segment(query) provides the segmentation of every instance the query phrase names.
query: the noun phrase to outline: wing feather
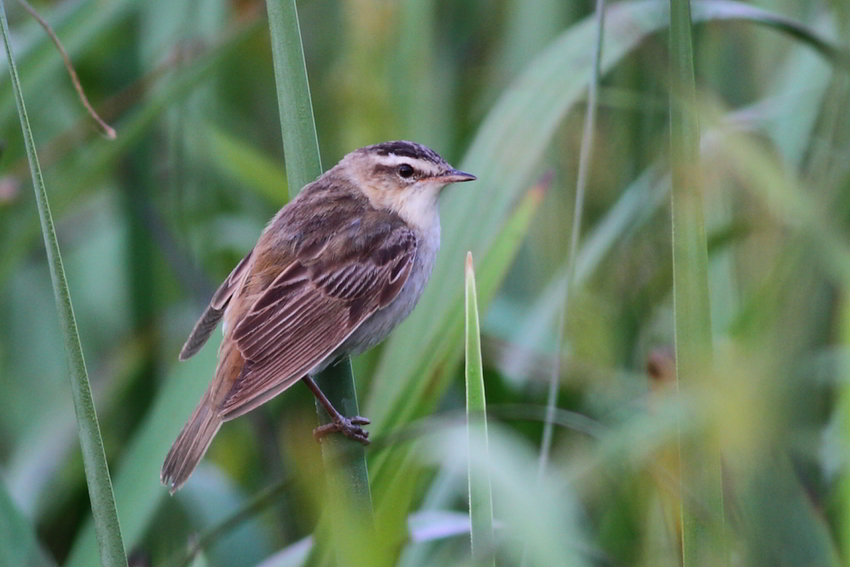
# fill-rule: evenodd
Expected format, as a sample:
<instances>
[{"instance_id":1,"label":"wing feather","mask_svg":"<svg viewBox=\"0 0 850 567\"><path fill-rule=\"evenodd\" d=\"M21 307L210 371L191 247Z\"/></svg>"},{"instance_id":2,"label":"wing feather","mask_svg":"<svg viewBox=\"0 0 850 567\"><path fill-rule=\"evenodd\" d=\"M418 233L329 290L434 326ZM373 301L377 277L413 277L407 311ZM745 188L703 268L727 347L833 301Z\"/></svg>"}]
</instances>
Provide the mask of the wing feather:
<instances>
[{"instance_id":1,"label":"wing feather","mask_svg":"<svg viewBox=\"0 0 850 567\"><path fill-rule=\"evenodd\" d=\"M235 328L232 337L245 360L244 368L220 407L225 419L231 419L250 410L294 383L327 358L375 311L389 304L400 292L410 273L416 253L417 240L413 232L401 225L373 238L367 246L342 255L313 258L307 263L296 261L283 271L259 297Z\"/></svg>"},{"instance_id":2,"label":"wing feather","mask_svg":"<svg viewBox=\"0 0 850 567\"><path fill-rule=\"evenodd\" d=\"M183 346L179 355L180 360L186 360L198 352L207 341L220 321L231 298L241 285L248 272L247 267L252 256L253 249L236 266L214 294L209 305L197 322Z\"/></svg>"}]
</instances>

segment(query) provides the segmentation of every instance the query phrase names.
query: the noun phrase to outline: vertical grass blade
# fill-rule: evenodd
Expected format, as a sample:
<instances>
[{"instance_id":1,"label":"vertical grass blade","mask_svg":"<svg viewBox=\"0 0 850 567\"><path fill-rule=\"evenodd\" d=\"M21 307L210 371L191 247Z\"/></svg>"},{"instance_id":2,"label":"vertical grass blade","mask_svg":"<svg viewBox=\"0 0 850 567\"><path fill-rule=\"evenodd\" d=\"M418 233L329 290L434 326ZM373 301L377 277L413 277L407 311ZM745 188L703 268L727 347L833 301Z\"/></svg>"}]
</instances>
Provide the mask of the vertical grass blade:
<instances>
[{"instance_id":1,"label":"vertical grass blade","mask_svg":"<svg viewBox=\"0 0 850 567\"><path fill-rule=\"evenodd\" d=\"M838 488L838 498L841 504L840 508L839 524L840 528L838 542L839 548L845 550L850 549L850 507L850 473L845 466L843 474L839 477ZM837 408L841 430L841 438L844 444L850 443L850 368L845 358L841 368L843 376L839 392ZM840 337L845 350L850 344L850 296L846 287L841 295L840 308ZM846 550L843 565L847 566L850 562Z\"/></svg>"},{"instance_id":2,"label":"vertical grass blade","mask_svg":"<svg viewBox=\"0 0 850 567\"><path fill-rule=\"evenodd\" d=\"M322 168L305 61L295 0L269 0L267 4L273 60L284 150L290 197L294 198L302 187L321 175Z\"/></svg>"},{"instance_id":3,"label":"vertical grass blade","mask_svg":"<svg viewBox=\"0 0 850 567\"><path fill-rule=\"evenodd\" d=\"M300 188L318 177L322 172L319 150L295 0L267 0L278 100L290 197L294 198ZM332 528L336 534L350 533L344 519L352 514L362 526L372 526L374 522L370 487L364 449L359 443L339 435L333 435L323 439L322 448L325 465L333 471L327 477L329 488L329 503L334 506L343 506L351 508L340 513L330 510ZM316 377L316 382L334 406L346 416L359 415L354 378L350 360L347 359L326 369ZM317 402L317 413L322 424L331 421L324 410ZM347 564L342 558L338 557L339 564Z\"/></svg>"},{"instance_id":4,"label":"vertical grass blade","mask_svg":"<svg viewBox=\"0 0 850 567\"><path fill-rule=\"evenodd\" d=\"M679 389L693 392L698 384L708 378L712 357L712 342L708 279L708 259L700 183L699 134L689 0L671 0L670 45L671 79L670 119L671 137L673 262L676 375ZM713 564L725 560L725 551L718 544L722 542L723 499L720 454L710 441L689 441L679 438L682 502L682 552L684 567Z\"/></svg>"},{"instance_id":5,"label":"vertical grass blade","mask_svg":"<svg viewBox=\"0 0 850 567\"><path fill-rule=\"evenodd\" d=\"M16 102L33 183L63 340L68 362L72 393L86 478L100 551L101 564L105 567L126 567L127 563L112 487L96 413L66 278L45 187L23 98L20 82L10 44L8 24L4 5L0 1L0 22Z\"/></svg>"},{"instance_id":6,"label":"vertical grass blade","mask_svg":"<svg viewBox=\"0 0 850 567\"><path fill-rule=\"evenodd\" d=\"M557 400L557 389L560 373L560 358L559 353L563 343L569 303L569 296L575 277L584 200L587 184L587 178L591 160L596 120L598 85L601 71L600 66L603 41L605 0L596 0L595 11L597 31L591 73L589 80L587 109L584 121L577 176L573 221L572 225L564 295L557 323L555 364L552 369L547 397L547 411L540 452L538 479L542 478L545 474L552 442L553 427L553 418Z\"/></svg>"},{"instance_id":7,"label":"vertical grass blade","mask_svg":"<svg viewBox=\"0 0 850 567\"><path fill-rule=\"evenodd\" d=\"M601 70L600 66L603 42L605 0L595 0L596 39L593 54L593 62L589 79L587 108L584 119L582 139L580 150L571 233L563 297L556 324L556 335L554 363L550 373L546 404L546 413L539 455L537 482L542 481L546 474L554 431L554 417L557 405L558 389L561 372L561 351L563 347L568 313L570 292L574 283L585 193L587 185L587 178L592 154L597 106L597 94ZM527 566L527 549L524 549L521 563L522 567Z\"/></svg>"},{"instance_id":8,"label":"vertical grass blade","mask_svg":"<svg viewBox=\"0 0 850 567\"><path fill-rule=\"evenodd\" d=\"M595 0L596 39L590 77L589 76L587 109L584 119L582 139L579 158L571 235L566 270L563 300L560 307L556 324L556 335L554 363L550 373L546 404L546 414L539 455L537 482L542 481L546 474L554 431L554 417L557 405L558 389L561 372L561 351L563 347L570 295L575 277L584 200L587 184L587 178L591 160L596 118L598 85L601 72L600 66L603 42L605 0ZM521 563L522 567L527 566L527 549L524 549Z\"/></svg>"},{"instance_id":9,"label":"vertical grass blade","mask_svg":"<svg viewBox=\"0 0 850 567\"><path fill-rule=\"evenodd\" d=\"M402 445L395 450L379 453L372 466L372 483L378 487L374 495L376 510L376 526L382 541L407 540L407 528L403 521L415 504L419 484L411 479L422 472L416 463L413 446ZM540 207L550 183L549 175L531 187L504 224L496 240L480 261L476 269L476 294L479 302L487 303L492 299L517 255L520 248ZM463 358L463 348L456 357L451 352L464 343L464 290L461 285L457 299L452 318L441 335L440 341L430 349L433 359L449 360L439 372L454 376L454 370ZM442 379L432 371L424 367L418 375L431 382Z\"/></svg>"},{"instance_id":10,"label":"vertical grass blade","mask_svg":"<svg viewBox=\"0 0 850 567\"><path fill-rule=\"evenodd\" d=\"M465 268L465 372L467 427L467 438L470 456L473 450L472 443L483 443L486 456L488 443L485 395L481 351L480 330L474 270L472 254L467 252ZM471 457L469 463L469 508L471 528L470 535L473 558L484 564L495 566L493 554L493 509L490 473L486 466L476 471Z\"/></svg>"}]
</instances>

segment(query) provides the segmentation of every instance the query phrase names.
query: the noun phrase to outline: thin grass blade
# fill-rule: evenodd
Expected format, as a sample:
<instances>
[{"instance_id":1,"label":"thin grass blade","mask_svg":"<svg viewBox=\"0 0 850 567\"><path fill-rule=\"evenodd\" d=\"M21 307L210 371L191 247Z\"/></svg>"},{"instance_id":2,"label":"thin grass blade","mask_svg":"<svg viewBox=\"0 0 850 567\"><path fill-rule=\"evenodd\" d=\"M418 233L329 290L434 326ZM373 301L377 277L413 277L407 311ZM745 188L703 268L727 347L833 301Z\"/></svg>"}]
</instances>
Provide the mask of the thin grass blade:
<instances>
[{"instance_id":1,"label":"thin grass blade","mask_svg":"<svg viewBox=\"0 0 850 567\"><path fill-rule=\"evenodd\" d=\"M518 565L522 542L528 542L528 564L535 567L567 566L586 567L594 563L588 556L587 535L581 525L584 518L577 491L572 478L555 474L540 483L526 481L533 477L537 460L534 448L514 433L494 422L489 430L486 444L481 436L481 431L472 431L474 442L471 447L466 444L470 430L461 426L449 427L432 438L417 455L420 460L435 459L445 470L454 471L461 483L466 463L471 460L475 471L489 471L489 477L500 504L499 508L508 512L499 516L499 555L505 557L505 565ZM460 555L440 562L425 561L424 565L469 565ZM473 561L473 566L482 564Z\"/></svg>"},{"instance_id":2,"label":"thin grass blade","mask_svg":"<svg viewBox=\"0 0 850 567\"><path fill-rule=\"evenodd\" d=\"M376 488L375 496L377 528L383 539L390 541L403 541L407 536L403 519L407 517L415 500L416 482L411 481L420 469L417 461L409 446L403 445L397 449L381 452L373 467L372 478ZM480 304L489 302L501 283L518 252L540 207L549 184L548 179L543 179L529 190L506 223L494 246L480 263L476 272L476 292ZM457 308L448 331L432 351L433 358L441 360L450 357L451 362L436 370L424 368L419 376L422 382L433 384L442 382L448 374L454 374L455 362L459 362L463 354L462 348L455 360L454 353L464 342L464 290L460 289Z\"/></svg>"},{"instance_id":3,"label":"thin grass blade","mask_svg":"<svg viewBox=\"0 0 850 567\"><path fill-rule=\"evenodd\" d=\"M59 247L43 179L30 126L9 38L9 32L4 5L0 2L0 20L5 48L33 183L38 208L64 345L68 362L74 406L88 490L99 543L101 564L105 567L126 567L127 563L113 491L87 372Z\"/></svg>"},{"instance_id":4,"label":"thin grass blade","mask_svg":"<svg viewBox=\"0 0 850 567\"><path fill-rule=\"evenodd\" d=\"M692 391L708 378L712 357L712 333L709 298L707 241L705 234L700 166L700 139L691 30L690 0L671 0L670 41L671 83L670 118L671 138L673 262L673 275L676 363L678 389ZM710 441L683 438L679 440L681 483L682 494L695 496L682 498L682 554L684 567L714 564L727 560L725 550L721 547L724 515L720 454Z\"/></svg>"},{"instance_id":5,"label":"thin grass blade","mask_svg":"<svg viewBox=\"0 0 850 567\"><path fill-rule=\"evenodd\" d=\"M479 318L473 260L471 252L466 256L465 273L465 371L466 405L469 452L473 450L470 444L483 442L484 447L478 447L477 451L484 451L485 460L489 460L487 449L488 443L486 409L486 397L484 387ZM470 458L468 473L469 490L470 536L473 557L488 565L495 566L495 559L493 555L494 538L493 533L493 510L491 481L488 469L477 470Z\"/></svg>"},{"instance_id":6,"label":"thin grass blade","mask_svg":"<svg viewBox=\"0 0 850 567\"><path fill-rule=\"evenodd\" d=\"M596 0L595 12L596 24L596 39L590 78L588 84L588 100L584 123L579 159L569 253L567 264L566 282L556 330L555 363L552 370L547 397L547 418L545 423L541 445L538 478L542 478L545 474L552 442L553 426L552 422L557 400L557 387L560 375L560 350L563 346L566 322L568 315L569 295L574 279L577 262L585 193L587 188L587 180L592 154L597 106L597 96L600 73L600 64L603 44L605 0Z\"/></svg>"}]
</instances>

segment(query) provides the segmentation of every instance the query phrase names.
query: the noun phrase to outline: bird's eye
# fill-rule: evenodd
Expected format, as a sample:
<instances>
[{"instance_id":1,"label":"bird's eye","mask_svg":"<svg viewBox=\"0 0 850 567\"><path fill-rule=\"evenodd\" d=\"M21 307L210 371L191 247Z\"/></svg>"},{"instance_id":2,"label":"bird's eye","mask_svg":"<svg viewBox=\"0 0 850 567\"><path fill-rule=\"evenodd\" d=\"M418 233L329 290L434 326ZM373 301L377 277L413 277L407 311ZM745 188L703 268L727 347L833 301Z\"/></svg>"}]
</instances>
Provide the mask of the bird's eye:
<instances>
[{"instance_id":1,"label":"bird's eye","mask_svg":"<svg viewBox=\"0 0 850 567\"><path fill-rule=\"evenodd\" d=\"M404 178L409 178L413 175L414 171L413 167L408 164L400 164L397 170L399 175Z\"/></svg>"}]
</instances>

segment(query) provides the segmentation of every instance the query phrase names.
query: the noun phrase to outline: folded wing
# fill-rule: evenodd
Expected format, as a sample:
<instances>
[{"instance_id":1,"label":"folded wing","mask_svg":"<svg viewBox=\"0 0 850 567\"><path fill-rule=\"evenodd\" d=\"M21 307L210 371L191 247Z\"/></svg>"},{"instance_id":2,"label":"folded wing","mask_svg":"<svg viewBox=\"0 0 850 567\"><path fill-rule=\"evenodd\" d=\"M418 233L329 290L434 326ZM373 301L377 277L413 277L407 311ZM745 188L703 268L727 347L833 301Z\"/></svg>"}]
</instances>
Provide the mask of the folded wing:
<instances>
[{"instance_id":1,"label":"folded wing","mask_svg":"<svg viewBox=\"0 0 850 567\"><path fill-rule=\"evenodd\" d=\"M307 261L295 261L277 277L255 302L233 331L232 337L245 360L245 366L223 403L221 410L224 419L230 419L249 411L288 387L334 352L359 325L377 310L389 304L400 292L410 273L416 253L417 240L413 232L403 226L396 226L352 247L328 245L328 254L319 254Z\"/></svg>"}]
</instances>

